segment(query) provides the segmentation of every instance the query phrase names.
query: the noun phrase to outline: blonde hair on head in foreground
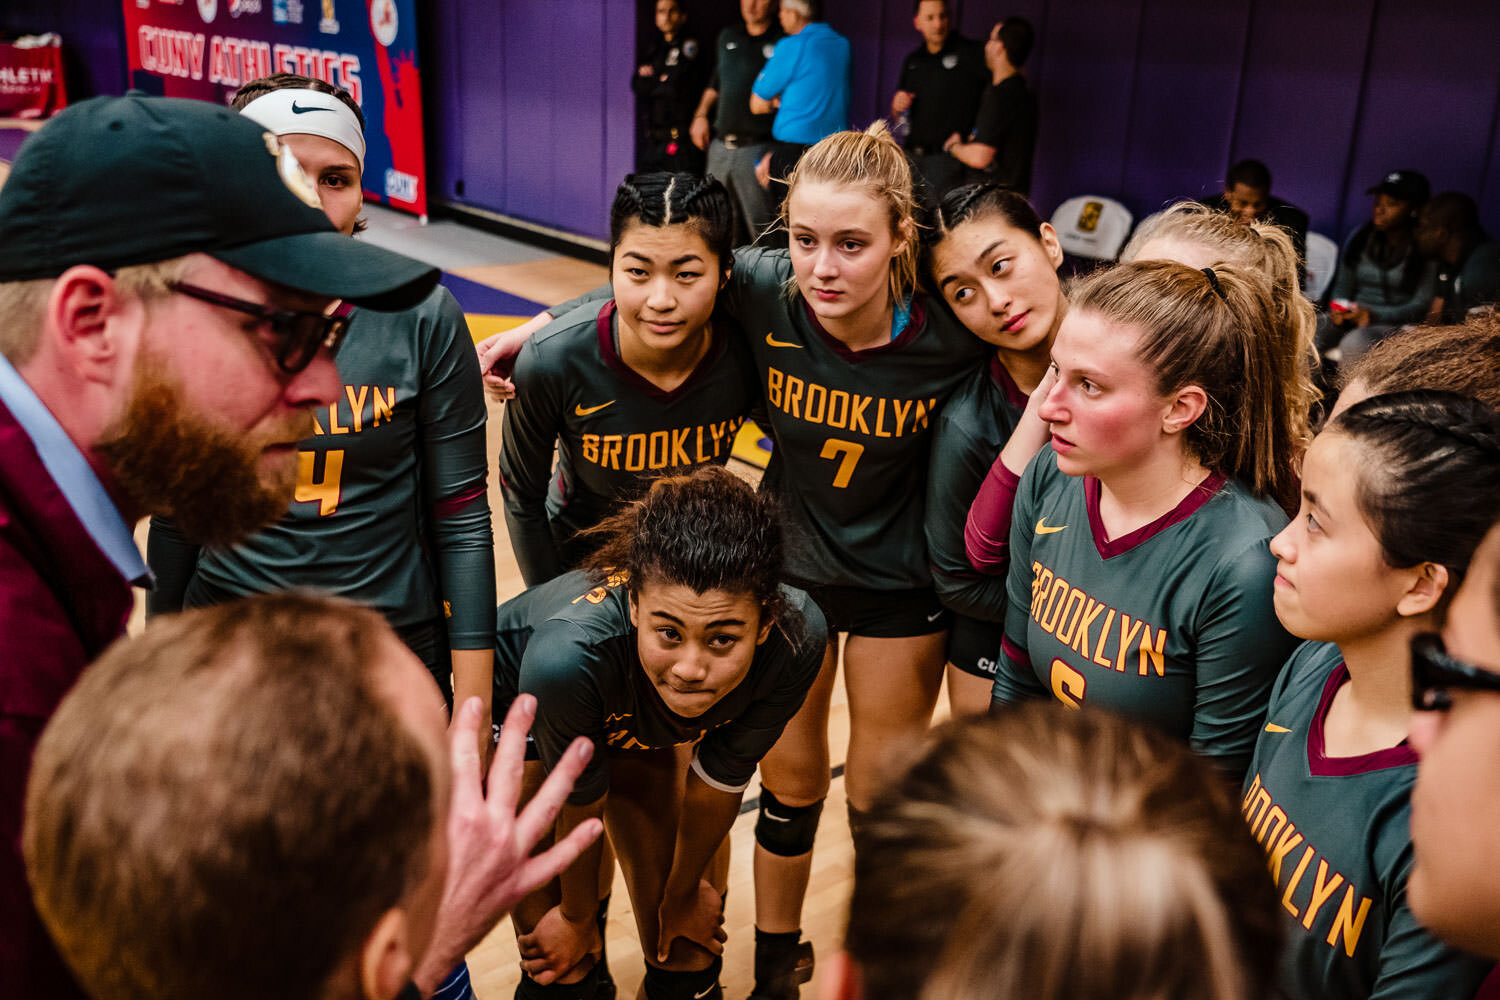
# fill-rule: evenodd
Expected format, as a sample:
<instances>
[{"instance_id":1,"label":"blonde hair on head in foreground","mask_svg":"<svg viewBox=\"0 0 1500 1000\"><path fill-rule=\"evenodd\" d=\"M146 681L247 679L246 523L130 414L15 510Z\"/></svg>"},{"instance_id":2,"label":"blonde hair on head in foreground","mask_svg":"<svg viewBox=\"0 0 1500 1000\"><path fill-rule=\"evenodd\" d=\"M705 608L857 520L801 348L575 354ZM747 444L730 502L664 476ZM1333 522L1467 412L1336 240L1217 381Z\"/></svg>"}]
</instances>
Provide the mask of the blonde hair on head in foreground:
<instances>
[{"instance_id":1,"label":"blonde hair on head in foreground","mask_svg":"<svg viewBox=\"0 0 1500 1000\"><path fill-rule=\"evenodd\" d=\"M1223 775L1167 736L1099 711L1035 702L993 717L969 718L933 729L908 770L881 793L868 816L866 849L858 853L845 947L856 966L863 1000L964 1000L976 997L1024 997L1035 1000L1087 997L1099 1000L1249 1000L1269 994L1281 932L1274 885Z\"/></svg>"}]
</instances>

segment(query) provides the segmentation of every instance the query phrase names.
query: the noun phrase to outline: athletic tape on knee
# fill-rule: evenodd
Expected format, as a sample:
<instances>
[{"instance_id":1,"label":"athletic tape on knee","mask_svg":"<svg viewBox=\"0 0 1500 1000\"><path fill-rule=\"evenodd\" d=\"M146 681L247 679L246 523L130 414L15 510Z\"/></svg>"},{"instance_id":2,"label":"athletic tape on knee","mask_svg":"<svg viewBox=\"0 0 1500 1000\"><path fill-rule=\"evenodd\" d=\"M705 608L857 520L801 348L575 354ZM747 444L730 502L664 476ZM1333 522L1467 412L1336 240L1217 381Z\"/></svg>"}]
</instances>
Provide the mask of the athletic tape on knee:
<instances>
[{"instance_id":1,"label":"athletic tape on knee","mask_svg":"<svg viewBox=\"0 0 1500 1000\"><path fill-rule=\"evenodd\" d=\"M797 857L812 850L824 802L820 800L808 806L795 807L782 804L768 789L761 787L759 814L755 829L756 842L772 854L783 857Z\"/></svg>"},{"instance_id":2,"label":"athletic tape on knee","mask_svg":"<svg viewBox=\"0 0 1500 1000\"><path fill-rule=\"evenodd\" d=\"M721 1000L723 994L719 986L719 976L722 969L722 960L720 956L708 968L698 971L670 971L647 964L643 982L644 993L648 1000Z\"/></svg>"}]
</instances>

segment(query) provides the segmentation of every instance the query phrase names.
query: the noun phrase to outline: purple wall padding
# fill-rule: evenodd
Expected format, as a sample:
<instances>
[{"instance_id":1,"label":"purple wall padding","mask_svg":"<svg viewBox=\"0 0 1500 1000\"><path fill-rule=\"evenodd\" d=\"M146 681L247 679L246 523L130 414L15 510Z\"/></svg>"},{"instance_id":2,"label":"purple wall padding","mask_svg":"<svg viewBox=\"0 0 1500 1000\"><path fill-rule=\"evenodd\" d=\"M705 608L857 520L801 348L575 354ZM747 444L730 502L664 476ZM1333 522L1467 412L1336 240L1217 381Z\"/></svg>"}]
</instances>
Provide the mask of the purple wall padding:
<instances>
[{"instance_id":1,"label":"purple wall padding","mask_svg":"<svg viewBox=\"0 0 1500 1000\"><path fill-rule=\"evenodd\" d=\"M1310 212L1312 229L1336 237L1347 230L1341 219L1349 153L1353 143L1368 41L1373 22L1374 0L1256 0L1252 13L1232 147L1225 163L1248 157L1262 158L1273 168L1277 194ZM1358 217L1361 222L1369 213L1367 198Z\"/></svg>"},{"instance_id":2,"label":"purple wall padding","mask_svg":"<svg viewBox=\"0 0 1500 1000\"><path fill-rule=\"evenodd\" d=\"M477 206L555 228L599 238L607 237L609 205L618 181L629 171L633 154L633 99L628 84L633 67L635 8L632 0L550 0L535 4L441 3L432 5L431 65L439 68L441 86L430 99L435 199Z\"/></svg>"},{"instance_id":3,"label":"purple wall padding","mask_svg":"<svg viewBox=\"0 0 1500 1000\"><path fill-rule=\"evenodd\" d=\"M1130 95L1130 115L1126 136L1122 190L1136 194L1143 212L1160 207L1147 199L1153 192L1168 196L1217 194L1229 154L1242 61L1249 10L1247 6L1206 4L1198 0L1159 0L1144 5L1135 57L1135 83Z\"/></svg>"},{"instance_id":4,"label":"purple wall padding","mask_svg":"<svg viewBox=\"0 0 1500 1000\"><path fill-rule=\"evenodd\" d=\"M120 0L3 0L0 4L0 36L10 37L54 31L62 36L65 47L65 65L70 99L75 99L102 94L122 94L126 84L126 63L123 45L123 15Z\"/></svg>"},{"instance_id":5,"label":"purple wall padding","mask_svg":"<svg viewBox=\"0 0 1500 1000\"><path fill-rule=\"evenodd\" d=\"M1354 144L1350 151L1348 183L1342 201L1345 230L1368 218L1370 199L1364 192L1391 169L1410 167L1426 172L1435 190L1463 190L1479 198L1488 163L1500 70L1494 47L1500 36L1500 5L1438 0L1411 7L1383 0L1378 5ZM1488 191L1487 218L1495 227L1500 191Z\"/></svg>"}]
</instances>

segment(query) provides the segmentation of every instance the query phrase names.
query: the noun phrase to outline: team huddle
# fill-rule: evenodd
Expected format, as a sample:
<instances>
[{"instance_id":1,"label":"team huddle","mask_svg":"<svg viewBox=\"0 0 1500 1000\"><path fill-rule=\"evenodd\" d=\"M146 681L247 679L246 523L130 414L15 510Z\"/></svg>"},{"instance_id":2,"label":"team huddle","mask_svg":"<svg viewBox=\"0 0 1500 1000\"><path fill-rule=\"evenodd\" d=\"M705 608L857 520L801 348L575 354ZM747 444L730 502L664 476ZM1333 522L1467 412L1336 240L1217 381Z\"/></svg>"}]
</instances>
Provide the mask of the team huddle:
<instances>
[{"instance_id":1,"label":"team huddle","mask_svg":"<svg viewBox=\"0 0 1500 1000\"><path fill-rule=\"evenodd\" d=\"M671 172L627 176L610 211L611 284L471 348L461 312L442 288L393 312L357 311L337 363L341 385L299 451L290 513L242 542L210 545L181 516L152 519L153 631L251 595L315 588L374 608L431 675L468 747L516 752L533 711L518 794L547 801L561 772L576 778L547 834L578 857L516 900L512 913L524 973L516 996L578 1000L615 995L602 935L616 864L623 873L647 965L642 995L658 1000L720 997L728 834L756 774L754 999L795 1000L814 967L801 922L830 775L829 712L840 663L850 707L845 780L856 880L846 950L832 970L842 996L1474 996L1493 966L1429 934L1406 900L1411 848L1410 645L1435 629L1500 507L1500 368L1467 360L1494 356L1500 332L1490 320L1393 334L1321 391L1314 317L1286 231L1186 204L1145 222L1117 265L1065 281L1058 236L1021 195L989 183L964 185L925 205L908 157L880 125L818 141L791 168L780 215L788 249L734 248L735 208L719 181ZM334 210L361 168L363 119L332 87L289 76L248 84L235 105L296 152L338 230L352 236L359 212ZM528 589L499 602L484 482L485 389L505 402L498 470L511 546ZM1152 830L1170 838L1175 874L1130 881L1155 863L1087 844L1094 828L1122 846ZM770 463L756 486L726 467L737 432L750 420L771 438ZM1088 913L1161 907L1152 944L1124 945ZM32 861L39 908L81 976L76 940L58 931L45 860ZM459 997L470 989L460 952L423 991ZM65 757L43 738L32 795ZM944 681L955 722L928 733ZM47 859L47 834L28 827L28 856ZM1084 831L1044 846L1026 838L1052 828Z\"/></svg>"}]
</instances>

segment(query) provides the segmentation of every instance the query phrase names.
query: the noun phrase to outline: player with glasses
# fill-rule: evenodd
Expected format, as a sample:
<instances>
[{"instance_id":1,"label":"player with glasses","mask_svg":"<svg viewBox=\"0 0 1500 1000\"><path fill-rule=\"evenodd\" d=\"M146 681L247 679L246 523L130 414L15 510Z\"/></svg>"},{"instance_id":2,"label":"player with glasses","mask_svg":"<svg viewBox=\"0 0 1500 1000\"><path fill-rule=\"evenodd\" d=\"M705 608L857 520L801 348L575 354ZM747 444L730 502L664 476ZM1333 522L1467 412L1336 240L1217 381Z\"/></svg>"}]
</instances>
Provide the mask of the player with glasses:
<instances>
[{"instance_id":1,"label":"player with glasses","mask_svg":"<svg viewBox=\"0 0 1500 1000\"><path fill-rule=\"evenodd\" d=\"M1271 870L1290 915L1283 919L1288 937L1279 975L1283 995L1291 997L1473 996L1490 967L1443 944L1420 926L1405 898L1412 865L1411 794L1417 770L1412 709L1440 708L1452 702L1447 683L1475 685L1483 680L1479 671L1446 656L1431 634L1487 529L1500 514L1500 417L1477 400L1446 391L1414 390L1371 396L1342 409L1312 443L1303 462L1300 507L1296 519L1270 543L1278 562L1274 594L1277 616L1289 633L1306 640L1288 660L1276 683L1244 788L1243 810L1253 834L1271 858Z\"/></svg>"}]
</instances>

